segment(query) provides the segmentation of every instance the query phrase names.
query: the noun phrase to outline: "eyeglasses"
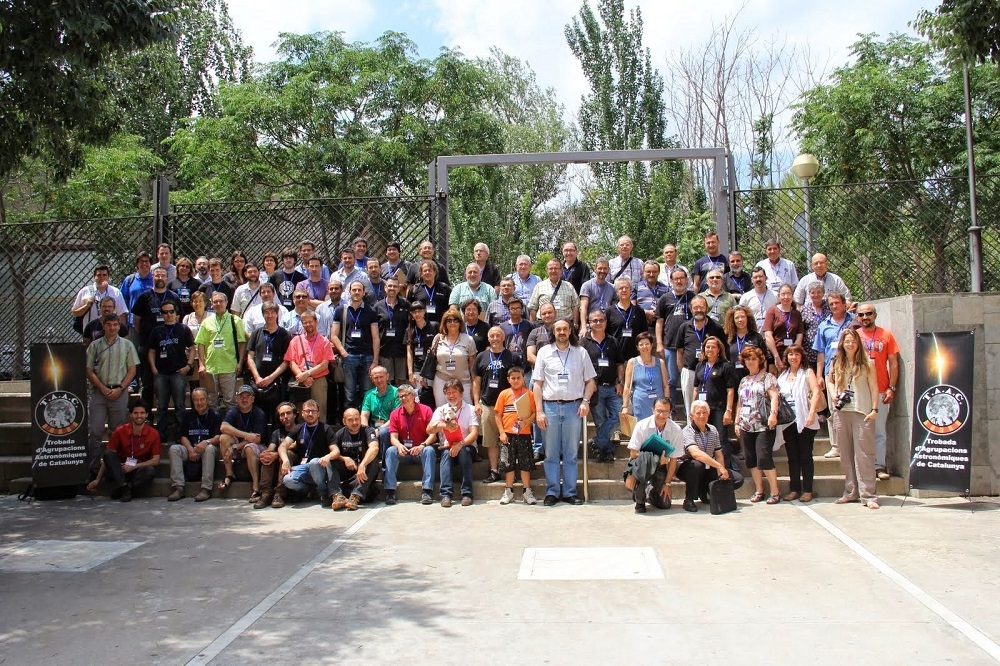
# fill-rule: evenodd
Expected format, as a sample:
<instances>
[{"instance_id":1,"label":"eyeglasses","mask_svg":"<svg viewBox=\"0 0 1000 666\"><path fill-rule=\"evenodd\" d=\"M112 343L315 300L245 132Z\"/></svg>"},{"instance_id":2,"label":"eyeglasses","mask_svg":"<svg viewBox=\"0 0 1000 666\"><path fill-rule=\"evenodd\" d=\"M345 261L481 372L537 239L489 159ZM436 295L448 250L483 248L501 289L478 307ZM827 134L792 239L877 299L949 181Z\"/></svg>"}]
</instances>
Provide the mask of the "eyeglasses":
<instances>
[{"instance_id":1,"label":"eyeglasses","mask_svg":"<svg viewBox=\"0 0 1000 666\"><path fill-rule=\"evenodd\" d=\"M161 314L166 315L172 315L176 314L176 311L172 309L169 310L161 309Z\"/></svg>"},{"instance_id":2,"label":"eyeglasses","mask_svg":"<svg viewBox=\"0 0 1000 666\"><path fill-rule=\"evenodd\" d=\"M712 280L720 280L723 278L720 276L708 276L707 279Z\"/></svg>"},{"instance_id":3,"label":"eyeglasses","mask_svg":"<svg viewBox=\"0 0 1000 666\"><path fill-rule=\"evenodd\" d=\"M863 313L859 312L857 317L872 317L876 315L872 312L865 312Z\"/></svg>"},{"instance_id":4,"label":"eyeglasses","mask_svg":"<svg viewBox=\"0 0 1000 666\"><path fill-rule=\"evenodd\" d=\"M414 394L410 393L397 393L397 397L401 400L405 398L412 398Z\"/></svg>"},{"instance_id":5,"label":"eyeglasses","mask_svg":"<svg viewBox=\"0 0 1000 666\"><path fill-rule=\"evenodd\" d=\"M601 318L603 319L594 319L590 320L591 325L592 324L597 324L606 323L606 319Z\"/></svg>"},{"instance_id":6,"label":"eyeglasses","mask_svg":"<svg viewBox=\"0 0 1000 666\"><path fill-rule=\"evenodd\" d=\"M293 298L296 300L301 299L305 299L309 297L305 295L295 295Z\"/></svg>"}]
</instances>

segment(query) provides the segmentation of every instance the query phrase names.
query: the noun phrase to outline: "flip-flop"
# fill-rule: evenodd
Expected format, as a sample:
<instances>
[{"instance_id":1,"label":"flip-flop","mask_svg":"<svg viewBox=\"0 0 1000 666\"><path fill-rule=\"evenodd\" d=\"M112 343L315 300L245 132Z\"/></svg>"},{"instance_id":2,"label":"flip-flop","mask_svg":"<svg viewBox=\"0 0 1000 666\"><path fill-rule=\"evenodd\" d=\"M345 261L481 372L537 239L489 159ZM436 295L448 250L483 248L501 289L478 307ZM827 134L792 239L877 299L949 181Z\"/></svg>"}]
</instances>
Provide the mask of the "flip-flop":
<instances>
[{"instance_id":1,"label":"flip-flop","mask_svg":"<svg viewBox=\"0 0 1000 666\"><path fill-rule=\"evenodd\" d=\"M227 491L231 486L234 481L236 481L236 477L232 475L227 475L224 480L224 481L217 484L217 489L220 491Z\"/></svg>"}]
</instances>

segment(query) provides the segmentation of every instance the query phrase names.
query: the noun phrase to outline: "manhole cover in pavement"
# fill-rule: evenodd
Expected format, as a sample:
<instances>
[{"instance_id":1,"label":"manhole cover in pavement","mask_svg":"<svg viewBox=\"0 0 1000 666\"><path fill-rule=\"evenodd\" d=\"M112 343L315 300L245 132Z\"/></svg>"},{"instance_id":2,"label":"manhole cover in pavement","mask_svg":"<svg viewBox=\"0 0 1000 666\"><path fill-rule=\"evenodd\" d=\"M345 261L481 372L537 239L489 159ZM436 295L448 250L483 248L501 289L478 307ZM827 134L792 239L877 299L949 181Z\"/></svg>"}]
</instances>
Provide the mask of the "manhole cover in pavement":
<instances>
[{"instance_id":1,"label":"manhole cover in pavement","mask_svg":"<svg viewBox=\"0 0 1000 666\"><path fill-rule=\"evenodd\" d=\"M86 572L145 543L120 541L103 542L93 541L33 540L6 545L0 548L0 571L20 573L59 572Z\"/></svg>"},{"instance_id":2,"label":"manhole cover in pavement","mask_svg":"<svg viewBox=\"0 0 1000 666\"><path fill-rule=\"evenodd\" d=\"M664 579L664 574L653 547L571 547L567 548L525 548L518 576L518 580L637 580Z\"/></svg>"}]
</instances>

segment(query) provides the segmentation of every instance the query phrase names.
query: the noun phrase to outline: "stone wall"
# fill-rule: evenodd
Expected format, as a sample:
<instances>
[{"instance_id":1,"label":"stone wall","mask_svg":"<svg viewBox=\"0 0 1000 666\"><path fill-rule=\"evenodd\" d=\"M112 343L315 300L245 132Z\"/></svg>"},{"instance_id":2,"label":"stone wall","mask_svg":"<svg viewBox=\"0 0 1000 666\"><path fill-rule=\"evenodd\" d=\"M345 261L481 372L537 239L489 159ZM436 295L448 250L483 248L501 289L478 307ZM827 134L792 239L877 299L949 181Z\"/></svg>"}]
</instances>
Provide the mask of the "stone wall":
<instances>
[{"instance_id":1,"label":"stone wall","mask_svg":"<svg viewBox=\"0 0 1000 666\"><path fill-rule=\"evenodd\" d=\"M897 394L890 412L887 428L887 465L893 475L902 475L908 482L908 471L912 422L914 347L917 332L946 332L975 330L972 425L973 431L971 490L972 495L1000 495L1000 375L1000 294L961 294L921 294L874 301L878 313L877 324L892 332L900 348L900 375ZM924 490L920 495L928 496Z\"/></svg>"}]
</instances>

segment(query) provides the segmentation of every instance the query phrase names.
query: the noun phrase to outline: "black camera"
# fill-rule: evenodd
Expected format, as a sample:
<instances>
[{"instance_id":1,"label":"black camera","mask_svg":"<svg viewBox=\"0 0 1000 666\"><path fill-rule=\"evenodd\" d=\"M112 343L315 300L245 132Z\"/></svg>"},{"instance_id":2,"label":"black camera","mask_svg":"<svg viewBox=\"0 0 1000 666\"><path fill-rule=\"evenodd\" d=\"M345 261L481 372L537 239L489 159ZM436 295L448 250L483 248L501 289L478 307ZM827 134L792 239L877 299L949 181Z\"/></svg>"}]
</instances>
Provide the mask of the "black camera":
<instances>
[{"instance_id":1,"label":"black camera","mask_svg":"<svg viewBox=\"0 0 1000 666\"><path fill-rule=\"evenodd\" d=\"M834 405L834 409L839 411L843 409L843 407L852 402L854 395L854 391L849 389L837 394Z\"/></svg>"}]
</instances>

